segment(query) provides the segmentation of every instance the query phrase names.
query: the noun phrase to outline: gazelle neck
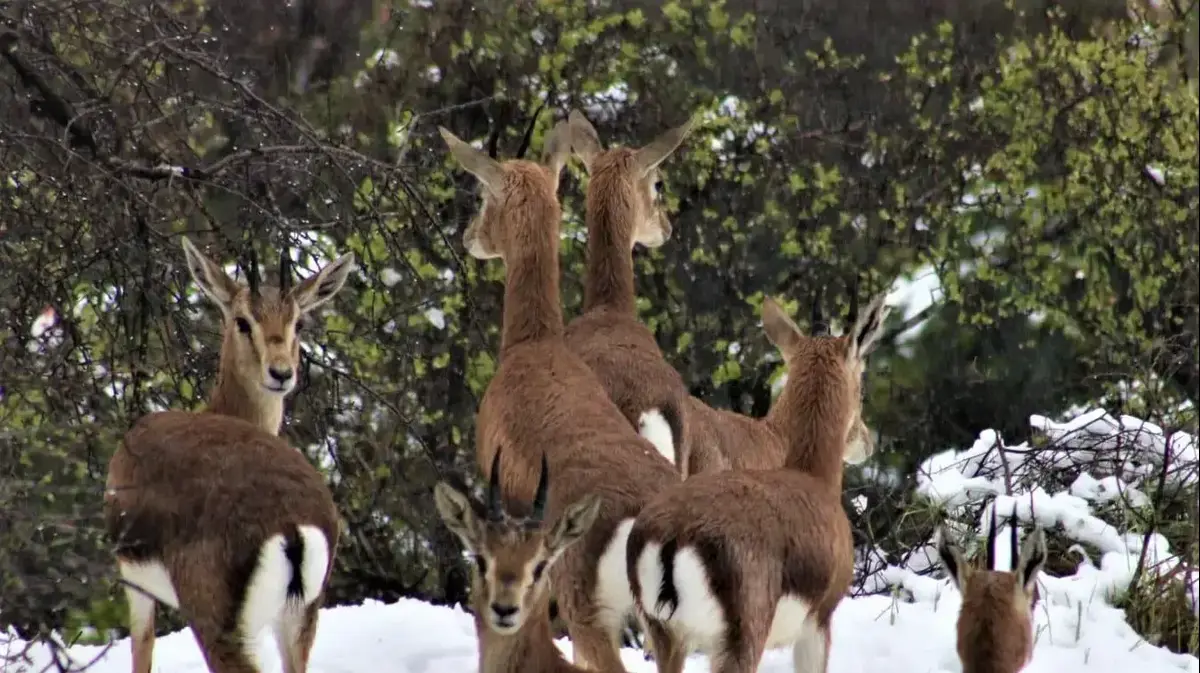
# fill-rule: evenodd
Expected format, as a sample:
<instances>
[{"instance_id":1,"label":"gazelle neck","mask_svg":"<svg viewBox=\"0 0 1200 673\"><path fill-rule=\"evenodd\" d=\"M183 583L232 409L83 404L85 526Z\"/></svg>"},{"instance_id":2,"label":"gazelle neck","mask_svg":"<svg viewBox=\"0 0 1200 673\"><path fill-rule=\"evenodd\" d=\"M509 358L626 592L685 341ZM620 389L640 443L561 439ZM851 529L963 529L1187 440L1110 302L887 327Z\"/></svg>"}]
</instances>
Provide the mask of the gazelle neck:
<instances>
[{"instance_id":1,"label":"gazelle neck","mask_svg":"<svg viewBox=\"0 0 1200 673\"><path fill-rule=\"evenodd\" d=\"M226 355L230 351L228 347L223 347L220 366L215 385L205 410L210 413L236 417L256 425L271 435L278 435L282 424L284 409L284 396L268 393L258 385L254 385L251 391L242 378L233 374L233 364Z\"/></svg>"},{"instance_id":2,"label":"gazelle neck","mask_svg":"<svg viewBox=\"0 0 1200 673\"><path fill-rule=\"evenodd\" d=\"M591 178L586 199L586 217L588 233L588 244L583 307L584 312L600 307L609 307L617 311L634 315L636 308L635 286L632 255L633 241L633 225L637 214L633 198L616 198L616 196L632 192L633 184L621 184L623 176L615 171L600 171Z\"/></svg>"},{"instance_id":3,"label":"gazelle neck","mask_svg":"<svg viewBox=\"0 0 1200 673\"><path fill-rule=\"evenodd\" d=\"M527 341L562 335L564 330L560 296L558 241L560 210L555 200L541 208L539 223L519 225L526 235L516 251L505 257L506 282L503 313L502 350Z\"/></svg>"}]
</instances>

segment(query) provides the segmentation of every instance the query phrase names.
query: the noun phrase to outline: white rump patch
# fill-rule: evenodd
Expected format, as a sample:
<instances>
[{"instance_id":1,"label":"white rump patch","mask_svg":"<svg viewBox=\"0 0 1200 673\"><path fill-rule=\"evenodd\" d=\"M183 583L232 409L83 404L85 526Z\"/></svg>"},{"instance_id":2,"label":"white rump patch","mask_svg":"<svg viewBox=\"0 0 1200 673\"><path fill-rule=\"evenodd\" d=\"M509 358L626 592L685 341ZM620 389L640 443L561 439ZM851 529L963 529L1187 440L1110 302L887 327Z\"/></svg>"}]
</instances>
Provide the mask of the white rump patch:
<instances>
[{"instance_id":1,"label":"white rump patch","mask_svg":"<svg viewBox=\"0 0 1200 673\"><path fill-rule=\"evenodd\" d=\"M633 613L634 600L626 568L626 549L629 535L634 522L634 518L627 518L619 523L597 565L597 581L595 599L604 625L617 635L625 626L625 617Z\"/></svg>"},{"instance_id":2,"label":"white rump patch","mask_svg":"<svg viewBox=\"0 0 1200 673\"><path fill-rule=\"evenodd\" d=\"M292 567L286 556L286 540L282 534L275 534L262 545L258 564L247 585L241 616L242 635L248 639L254 639L265 627L277 624L287 602L287 588L292 579ZM322 586L329 561L329 548L323 533L313 526L302 525L297 528L305 546L300 565L300 578L305 605L312 602Z\"/></svg>"},{"instance_id":3,"label":"white rump patch","mask_svg":"<svg viewBox=\"0 0 1200 673\"><path fill-rule=\"evenodd\" d=\"M794 673L825 673L827 659L826 642L824 634L816 625L815 620L809 619L803 625L800 637L794 642L793 651ZM800 602L790 597L785 597L776 612L775 625L780 623L783 603L789 601Z\"/></svg>"},{"instance_id":4,"label":"white rump patch","mask_svg":"<svg viewBox=\"0 0 1200 673\"><path fill-rule=\"evenodd\" d=\"M658 409L654 408L643 412L639 418L639 434L653 444L658 452L671 464L675 465L675 449L671 427Z\"/></svg>"},{"instance_id":5,"label":"white rump patch","mask_svg":"<svg viewBox=\"0 0 1200 673\"><path fill-rule=\"evenodd\" d=\"M304 605L309 605L314 601L323 588L330 563L330 554L329 543L323 531L315 526L301 525L297 527L304 544L304 552L301 564L301 579Z\"/></svg>"},{"instance_id":6,"label":"white rump patch","mask_svg":"<svg viewBox=\"0 0 1200 673\"><path fill-rule=\"evenodd\" d=\"M152 596L154 600L176 609L179 609L179 600L170 575L164 564L158 561L137 562L118 560L118 568L122 579L134 586L126 588L131 596L137 596L147 600ZM144 611L144 603L137 606Z\"/></svg>"},{"instance_id":7,"label":"white rump patch","mask_svg":"<svg viewBox=\"0 0 1200 673\"><path fill-rule=\"evenodd\" d=\"M713 654L723 640L725 629L725 615L721 605L712 594L708 574L695 550L690 547L681 548L675 553L673 583L678 599L678 604L672 616L671 606L657 606L663 575L661 559L661 544L651 541L645 547L637 560L636 569L641 589L641 603L643 610L657 619L666 622L689 650L697 649Z\"/></svg>"}]
</instances>

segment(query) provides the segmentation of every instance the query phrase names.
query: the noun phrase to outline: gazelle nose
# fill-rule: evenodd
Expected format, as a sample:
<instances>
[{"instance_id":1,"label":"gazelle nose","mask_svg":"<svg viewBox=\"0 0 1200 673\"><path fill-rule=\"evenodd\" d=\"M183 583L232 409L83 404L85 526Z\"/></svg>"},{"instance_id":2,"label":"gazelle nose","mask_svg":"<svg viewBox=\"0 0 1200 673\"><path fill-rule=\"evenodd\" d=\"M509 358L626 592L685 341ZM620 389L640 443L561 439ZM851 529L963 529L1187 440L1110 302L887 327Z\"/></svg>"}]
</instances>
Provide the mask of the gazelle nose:
<instances>
[{"instance_id":1,"label":"gazelle nose","mask_svg":"<svg viewBox=\"0 0 1200 673\"><path fill-rule=\"evenodd\" d=\"M505 619L514 616L518 611L520 609L514 606L509 606L493 603L490 607L494 614L501 619Z\"/></svg>"},{"instance_id":2,"label":"gazelle nose","mask_svg":"<svg viewBox=\"0 0 1200 673\"><path fill-rule=\"evenodd\" d=\"M293 368L286 368L278 369L274 367L269 367L268 372L272 378L281 383L289 381L293 376Z\"/></svg>"}]
</instances>

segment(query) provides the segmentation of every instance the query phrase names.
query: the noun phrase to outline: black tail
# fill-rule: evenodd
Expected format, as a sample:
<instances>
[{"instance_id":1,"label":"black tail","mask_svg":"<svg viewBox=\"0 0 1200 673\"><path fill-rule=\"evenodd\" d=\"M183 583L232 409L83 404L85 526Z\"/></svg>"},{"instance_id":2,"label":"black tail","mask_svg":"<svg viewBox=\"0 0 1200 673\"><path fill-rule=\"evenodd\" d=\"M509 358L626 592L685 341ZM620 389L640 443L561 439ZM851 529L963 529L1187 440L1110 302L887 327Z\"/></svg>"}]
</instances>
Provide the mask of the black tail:
<instances>
[{"instance_id":1,"label":"black tail","mask_svg":"<svg viewBox=\"0 0 1200 673\"><path fill-rule=\"evenodd\" d=\"M676 467L686 473L686 465L679 465L679 461L687 461L688 457L683 453L681 448L685 442L682 404L682 400L675 400L663 405L659 409L672 434L672 442L676 463Z\"/></svg>"},{"instance_id":2,"label":"black tail","mask_svg":"<svg viewBox=\"0 0 1200 673\"><path fill-rule=\"evenodd\" d=\"M285 536L284 552L291 568L291 577L287 586L286 595L288 599L303 600L304 596L302 573L302 566L305 550L305 540L299 533L298 528L293 527Z\"/></svg>"},{"instance_id":3,"label":"black tail","mask_svg":"<svg viewBox=\"0 0 1200 673\"><path fill-rule=\"evenodd\" d=\"M668 617L673 616L678 607L679 597L674 578L674 565L678 544L676 540L672 539L664 543L660 551L660 562L662 566L663 573L655 609L659 611L669 608L670 612Z\"/></svg>"}]
</instances>

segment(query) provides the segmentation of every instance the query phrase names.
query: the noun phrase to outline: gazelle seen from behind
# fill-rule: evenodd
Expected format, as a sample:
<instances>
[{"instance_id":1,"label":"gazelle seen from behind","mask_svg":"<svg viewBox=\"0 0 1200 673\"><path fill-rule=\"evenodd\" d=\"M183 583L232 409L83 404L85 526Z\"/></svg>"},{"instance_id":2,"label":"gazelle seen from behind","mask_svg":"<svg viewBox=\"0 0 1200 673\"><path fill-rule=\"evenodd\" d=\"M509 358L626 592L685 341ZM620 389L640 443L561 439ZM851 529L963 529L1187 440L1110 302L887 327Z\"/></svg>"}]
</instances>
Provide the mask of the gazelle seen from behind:
<instances>
[{"instance_id":1,"label":"gazelle seen from behind","mask_svg":"<svg viewBox=\"0 0 1200 673\"><path fill-rule=\"evenodd\" d=\"M854 576L851 528L841 502L844 460L860 400L860 379L867 357L881 332L887 311L882 294L870 303L849 334L839 337L807 337L781 310L764 311L764 326L784 355L791 376L800 380L786 389L780 403L796 412L788 419L792 444L783 467L773 470L729 470L693 476L650 502L635 520L627 545L627 569L648 640L661 673L681 673L687 653L697 650L709 653L713 673L755 673L765 649L792 645L796 673L824 673L827 667L831 617Z\"/></svg>"},{"instance_id":2,"label":"gazelle seen from behind","mask_svg":"<svg viewBox=\"0 0 1200 673\"><path fill-rule=\"evenodd\" d=\"M642 148L616 147L605 150L594 127L579 110L572 110L568 118L572 151L581 160L590 178L586 189L587 260L582 313L566 326L567 345L591 368L614 403L638 431L651 442L668 461L675 462L677 455L686 455L688 389L679 373L665 360L652 332L637 317L632 248L639 243L649 248L659 247L672 235L671 223L658 198L659 167L690 134L694 120L669 130Z\"/></svg>"},{"instance_id":3,"label":"gazelle seen from behind","mask_svg":"<svg viewBox=\"0 0 1200 673\"><path fill-rule=\"evenodd\" d=\"M255 272L248 287L236 282L184 237L182 244L190 274L204 293L220 307L224 320L219 372L206 409L196 412L173 410L146 414L127 432L109 463L104 504L108 533L115 546L119 570L126 587L134 673L150 673L155 637L156 602L178 609L192 629L211 671L218 673L257 673L252 639L266 626L273 627L286 673L304 673L339 535L339 516L324 478L299 452L278 436L283 416L283 398L294 389L299 362L298 328L303 317L332 298L343 286L354 265L353 254L345 254L293 288L261 287ZM281 271L281 286L287 282L286 266Z\"/></svg>"},{"instance_id":4,"label":"gazelle seen from behind","mask_svg":"<svg viewBox=\"0 0 1200 673\"><path fill-rule=\"evenodd\" d=\"M689 435L686 443L687 453L676 462L685 477L730 469L774 469L783 465L796 443L808 440L795 434L798 430L794 421L801 412L794 404L803 397L796 391L808 383L789 367L783 390L762 419L723 409L711 407L695 397L689 397L687 411ZM764 330L774 345L781 350L791 338L795 325L776 302L766 297L762 309ZM849 463L858 463L875 452L875 441L862 418L862 407L860 403L854 410L855 417L847 436L848 448L844 457ZM828 328L820 317L819 311L814 307L812 324L814 337L829 336Z\"/></svg>"},{"instance_id":5,"label":"gazelle seen from behind","mask_svg":"<svg viewBox=\"0 0 1200 673\"><path fill-rule=\"evenodd\" d=\"M488 385L478 410L476 452L481 472L488 478L496 453L503 447L504 463L498 484L509 502L533 502L543 454L555 478L546 498L546 518L558 519L572 501L595 494L602 503L594 525L548 571L551 590L572 640L575 663L606 671L621 671L619 640L627 619L633 615L633 601L625 568L625 541L634 516L652 496L681 478L650 442L638 434L606 393L593 372L565 343L559 283L559 237L561 210L557 195L559 176L570 151L566 123L560 123L547 135L541 163L521 160L496 161L444 129L440 130L454 158L481 182L483 198L479 213L464 234L464 246L477 259L502 258L506 276L499 367Z\"/></svg>"},{"instance_id":6,"label":"gazelle seen from behind","mask_svg":"<svg viewBox=\"0 0 1200 673\"><path fill-rule=\"evenodd\" d=\"M548 522L544 519L549 476L545 460L532 506L503 507L499 481L499 451L492 466L485 508L443 482L435 486L435 504L445 525L457 535L473 558L471 597L479 647L479 673L583 673L588 670L569 664L553 641L548 607L550 598L547 573L566 550L588 532L599 512L601 499L594 494L584 496L566 506L559 517ZM599 669L604 673L624 673L623 669Z\"/></svg>"},{"instance_id":7,"label":"gazelle seen from behind","mask_svg":"<svg viewBox=\"0 0 1200 673\"><path fill-rule=\"evenodd\" d=\"M1024 668L1032 658L1034 642L1033 610L1037 600L1037 578L1047 558L1045 535L1039 526L1026 538L1018 556L1017 525L1010 521L1011 541L1010 570L995 569L995 548L997 531L995 507L993 502L986 544L986 569L976 569L967 563L960 548L943 526L935 534L937 554L952 581L962 594L963 599L957 623L957 651L965 673L1016 673Z\"/></svg>"}]
</instances>

